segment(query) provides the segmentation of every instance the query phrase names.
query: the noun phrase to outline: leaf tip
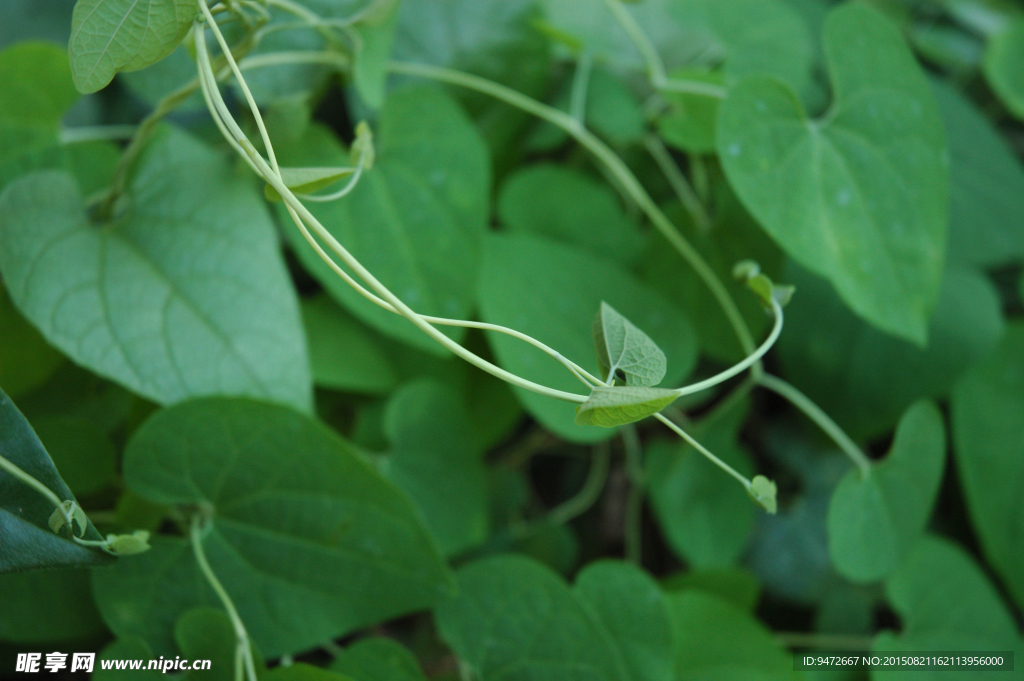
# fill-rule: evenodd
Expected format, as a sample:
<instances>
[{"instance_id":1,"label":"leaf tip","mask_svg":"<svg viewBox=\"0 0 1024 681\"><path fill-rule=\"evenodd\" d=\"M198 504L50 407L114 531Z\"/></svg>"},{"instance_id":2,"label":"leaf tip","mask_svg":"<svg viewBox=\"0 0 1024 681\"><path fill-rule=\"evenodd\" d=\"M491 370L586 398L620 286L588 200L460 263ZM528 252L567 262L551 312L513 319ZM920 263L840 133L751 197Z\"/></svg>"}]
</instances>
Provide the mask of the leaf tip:
<instances>
[{"instance_id":1,"label":"leaf tip","mask_svg":"<svg viewBox=\"0 0 1024 681\"><path fill-rule=\"evenodd\" d=\"M769 513L773 515L777 513L777 484L761 474L754 477L748 490L748 494L761 506Z\"/></svg>"}]
</instances>

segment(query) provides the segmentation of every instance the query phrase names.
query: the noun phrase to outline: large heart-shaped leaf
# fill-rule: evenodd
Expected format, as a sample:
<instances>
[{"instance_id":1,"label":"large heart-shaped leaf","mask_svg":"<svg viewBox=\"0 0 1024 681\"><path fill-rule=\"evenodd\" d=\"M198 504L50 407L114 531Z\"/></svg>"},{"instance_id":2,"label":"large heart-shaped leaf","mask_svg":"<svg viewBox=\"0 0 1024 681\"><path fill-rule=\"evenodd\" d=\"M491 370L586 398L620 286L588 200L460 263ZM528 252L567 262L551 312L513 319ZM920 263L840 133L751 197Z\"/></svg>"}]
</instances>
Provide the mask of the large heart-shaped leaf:
<instances>
[{"instance_id":1,"label":"large heart-shaped leaf","mask_svg":"<svg viewBox=\"0 0 1024 681\"><path fill-rule=\"evenodd\" d=\"M73 15L69 51L75 86L83 93L95 92L108 84L117 72L141 69L163 58L172 52L187 34L198 11L196 0L77 0Z\"/></svg>"},{"instance_id":2,"label":"large heart-shaped leaf","mask_svg":"<svg viewBox=\"0 0 1024 681\"><path fill-rule=\"evenodd\" d=\"M5 470L0 468L0 548L0 573L13 572L48 567L84 566L102 564L111 560L107 554L78 545L68 538L66 529L55 535L47 523L55 510L54 504L39 492ZM6 394L0 388L0 455L47 487L62 501L75 501L74 496L60 477L45 449L22 414ZM100 536L92 525L88 524L84 538L90 540L100 540Z\"/></svg>"},{"instance_id":3,"label":"large heart-shaped leaf","mask_svg":"<svg viewBox=\"0 0 1024 681\"><path fill-rule=\"evenodd\" d=\"M946 142L942 120L926 79L894 26L866 6L852 2L830 13L823 40L834 89L834 104L823 120L810 120L795 93L777 80L756 76L737 84L719 109L717 149L729 180L746 206L772 236L799 263L830 280L846 303L861 316L886 332L925 346L928 320L938 298L946 236L949 179Z\"/></svg>"},{"instance_id":4,"label":"large heart-shaped leaf","mask_svg":"<svg viewBox=\"0 0 1024 681\"><path fill-rule=\"evenodd\" d=\"M1003 340L995 351L966 375L952 393L952 414L956 461L971 518L986 557L1003 578L1018 604L1024 607L1024 517L1024 496L1020 491L1024 478L1024 325L1018 321L1008 327Z\"/></svg>"},{"instance_id":5,"label":"large heart-shaped leaf","mask_svg":"<svg viewBox=\"0 0 1024 681\"><path fill-rule=\"evenodd\" d=\"M168 128L162 131L140 159L121 212L102 227L89 222L73 179L56 171L31 174L8 187L0 198L0 269L14 303L50 342L82 365L164 405L202 394L245 394L283 401L304 409L311 408L311 390L306 350L295 292L287 276L270 220L252 185L229 170L219 156L194 139Z\"/></svg>"},{"instance_id":6,"label":"large heart-shaped leaf","mask_svg":"<svg viewBox=\"0 0 1024 681\"><path fill-rule=\"evenodd\" d=\"M890 453L882 462L874 464L866 477L856 468L848 472L834 492L828 514L829 550L837 570L852 581L867 582L881 579L896 569L925 527L936 498L945 463L945 432L941 414L932 402L919 402L911 406L900 421Z\"/></svg>"},{"instance_id":7,"label":"large heart-shaped leaf","mask_svg":"<svg viewBox=\"0 0 1024 681\"><path fill-rule=\"evenodd\" d=\"M662 591L650 575L632 564L606 560L591 563L579 574L573 587L574 594L591 607L600 622L609 633L621 653L630 681L671 681L674 677L672 671L672 654L673 634L669 611Z\"/></svg>"},{"instance_id":8,"label":"large heart-shaped leaf","mask_svg":"<svg viewBox=\"0 0 1024 681\"><path fill-rule=\"evenodd\" d=\"M660 294L640 283L611 261L578 250L523 233L505 235L491 234L485 239L484 262L480 285L481 313L484 321L505 325L533 336L585 368L595 368L593 339L591 333L595 312L604 300L627 317L663 350L667 359L666 384L675 384L690 372L696 357L696 338L686 315ZM587 390L561 364L522 341L494 333L488 337L501 365L509 371L554 388L586 394ZM608 438L612 432L593 427L582 428L574 423L573 406L517 388L516 393L528 411L560 436L573 441L590 442Z\"/></svg>"},{"instance_id":9,"label":"large heart-shaped leaf","mask_svg":"<svg viewBox=\"0 0 1024 681\"><path fill-rule=\"evenodd\" d=\"M244 399L208 398L189 402L158 412L135 433L125 453L125 477L130 489L151 502L168 505L207 506L215 514L203 544L210 566L234 601L257 647L268 657L300 651L333 637L432 605L451 587L449 574L411 502L357 452L327 428L286 407ZM219 603L199 570L187 540L156 537L151 552L119 563L118 569L94 572L94 589L103 617L116 635L142 635L159 655L173 654L173 623L191 607Z\"/></svg>"},{"instance_id":10,"label":"large heart-shaped leaf","mask_svg":"<svg viewBox=\"0 0 1024 681\"><path fill-rule=\"evenodd\" d=\"M996 651L1013 651L1018 657L1024 650L1015 622L982 570L962 548L945 539L927 535L920 540L897 571L886 581L885 590L887 598L902 620L902 632L883 631L874 641L873 650L890 654L915 654L921 651L977 651L984 656ZM912 681L949 679L950 671L903 670L872 670L872 681ZM974 670L960 669L955 675L958 680L981 681L992 678L993 671L979 668Z\"/></svg>"},{"instance_id":11,"label":"large heart-shaped leaf","mask_svg":"<svg viewBox=\"0 0 1024 681\"><path fill-rule=\"evenodd\" d=\"M592 613L556 574L530 559L512 555L487 558L469 564L458 572L458 596L441 604L436 611L437 622L443 638L482 681L516 680L555 681L628 681L624 664L609 635Z\"/></svg>"},{"instance_id":12,"label":"large heart-shaped leaf","mask_svg":"<svg viewBox=\"0 0 1024 681\"><path fill-rule=\"evenodd\" d=\"M466 410L456 392L444 384L423 380L403 386L391 396L384 415L384 430L392 446L382 460L381 467L386 476L407 493L421 510L427 524L444 555L455 554L483 541L486 537L488 514L483 453L474 446L472 429Z\"/></svg>"},{"instance_id":13,"label":"large heart-shaped leaf","mask_svg":"<svg viewBox=\"0 0 1024 681\"><path fill-rule=\"evenodd\" d=\"M344 200L312 205L311 210L327 229L386 286L414 310L425 315L466 318L474 306L474 294L479 265L480 240L486 226L490 170L486 148L477 131L457 105L439 89L422 87L406 87L389 95L380 115L378 156L373 168ZM401 316L386 311L365 299L328 267L289 221L285 232L302 261L333 297L366 323L388 335L432 352L447 352ZM312 127L297 151L282 153L283 162L296 166L345 166L349 156L326 129ZM465 329L441 327L446 334L461 339Z\"/></svg>"}]
</instances>

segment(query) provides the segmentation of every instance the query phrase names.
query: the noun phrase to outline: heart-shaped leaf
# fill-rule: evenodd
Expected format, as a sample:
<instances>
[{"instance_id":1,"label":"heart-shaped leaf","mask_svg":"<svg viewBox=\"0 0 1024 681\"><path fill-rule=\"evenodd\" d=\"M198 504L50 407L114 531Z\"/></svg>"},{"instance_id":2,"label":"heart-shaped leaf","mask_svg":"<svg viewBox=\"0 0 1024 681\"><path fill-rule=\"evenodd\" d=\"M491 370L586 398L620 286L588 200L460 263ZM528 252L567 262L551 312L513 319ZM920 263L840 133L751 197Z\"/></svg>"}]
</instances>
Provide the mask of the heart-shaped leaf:
<instances>
[{"instance_id":1,"label":"heart-shaped leaf","mask_svg":"<svg viewBox=\"0 0 1024 681\"><path fill-rule=\"evenodd\" d=\"M214 518L202 541L210 566L229 593L259 650L269 657L304 650L323 641L433 604L450 589L450 576L416 510L400 491L376 472L362 455L324 426L286 407L245 399L207 398L187 402L158 412L137 431L127 446L124 466L126 483L134 492L156 504L212 507ZM159 655L173 654L173 624L182 613L196 606L219 604L200 572L188 540L155 537L151 551L119 562L117 569L94 572L94 589L103 617L116 635L142 635Z\"/></svg>"},{"instance_id":2,"label":"heart-shaped leaf","mask_svg":"<svg viewBox=\"0 0 1024 681\"><path fill-rule=\"evenodd\" d=\"M1024 325L1017 321L1007 327L1005 335L996 350L965 375L953 391L951 406L957 466L968 510L983 551L991 566L1002 575L1008 589L1024 608L1024 506L1019 483L1024 479Z\"/></svg>"},{"instance_id":3,"label":"heart-shaped leaf","mask_svg":"<svg viewBox=\"0 0 1024 681\"><path fill-rule=\"evenodd\" d=\"M984 655L999 654L995 651L1015 652L1016 660L1024 651L1024 641L1020 640L1015 622L984 573L963 548L945 539L926 535L918 542L900 567L885 583L886 597L903 621L900 633L884 631L874 640L873 650L881 652L915 654L921 651L984 651ZM949 678L949 671L925 672L912 669L872 672L872 681L906 681ZM958 670L955 678L976 681L992 678L992 670Z\"/></svg>"},{"instance_id":4,"label":"heart-shaped leaf","mask_svg":"<svg viewBox=\"0 0 1024 681\"><path fill-rule=\"evenodd\" d=\"M890 453L882 462L873 465L869 475L863 478L858 468L848 471L833 494L828 514L829 551L837 570L849 579L860 582L869 582L883 578L895 570L924 529L937 495L945 463L945 435L942 417L933 403L922 401L911 406L900 421Z\"/></svg>"},{"instance_id":5,"label":"heart-shaped leaf","mask_svg":"<svg viewBox=\"0 0 1024 681\"><path fill-rule=\"evenodd\" d=\"M576 424L581 425L591 425L609 428L634 422L659 412L678 398L678 393L672 390L644 387L598 387L593 389L587 401L576 407Z\"/></svg>"},{"instance_id":6,"label":"heart-shaped leaf","mask_svg":"<svg viewBox=\"0 0 1024 681\"><path fill-rule=\"evenodd\" d=\"M87 566L110 562L110 557L100 551L81 546L71 541L66 528L56 533L48 523L55 511L54 502L0 467L0 533L3 549L0 553L0 573L50 567ZM47 487L70 508L79 509L73 517L76 535L95 541L103 539L81 512L73 495L59 475L45 449L22 414L0 388L0 455ZM62 517L59 525L65 525Z\"/></svg>"},{"instance_id":7,"label":"heart-shaped leaf","mask_svg":"<svg viewBox=\"0 0 1024 681\"><path fill-rule=\"evenodd\" d=\"M286 272L272 224L249 181L231 173L220 156L186 134L165 127L140 157L122 212L102 227L89 223L74 181L67 174L39 171L10 185L0 198L0 268L13 301L49 342L79 363L155 401L165 404L202 394L244 394L278 400L309 410L312 399L306 351L295 292Z\"/></svg>"},{"instance_id":8,"label":"heart-shaped leaf","mask_svg":"<svg viewBox=\"0 0 1024 681\"><path fill-rule=\"evenodd\" d=\"M593 326L593 332L601 378L608 380L619 376L620 371L627 386L641 386L648 387L656 385L664 378L667 365L664 353L650 338L603 300Z\"/></svg>"},{"instance_id":9,"label":"heart-shaped leaf","mask_svg":"<svg viewBox=\"0 0 1024 681\"><path fill-rule=\"evenodd\" d=\"M78 0L74 9L69 51L75 85L81 93L95 92L108 84L117 72L141 69L169 55L188 33L198 10L195 0Z\"/></svg>"},{"instance_id":10,"label":"heart-shaped leaf","mask_svg":"<svg viewBox=\"0 0 1024 681\"><path fill-rule=\"evenodd\" d=\"M628 681L625 666L608 633L563 581L549 569L530 559L512 555L487 558L469 564L458 572L458 596L441 604L434 613L443 638L481 681L497 681L503 679L573 679L599 681Z\"/></svg>"},{"instance_id":11,"label":"heart-shaped leaf","mask_svg":"<svg viewBox=\"0 0 1024 681\"><path fill-rule=\"evenodd\" d=\"M755 76L736 85L719 109L717 149L729 180L744 204L787 253L807 268L830 279L845 302L861 316L884 331L926 345L927 323L938 297L945 248L949 184L946 140L942 120L924 75L895 27L866 5L852 2L832 11L826 24L824 42L836 100L824 119L810 120L795 93L777 80Z\"/></svg>"}]
</instances>

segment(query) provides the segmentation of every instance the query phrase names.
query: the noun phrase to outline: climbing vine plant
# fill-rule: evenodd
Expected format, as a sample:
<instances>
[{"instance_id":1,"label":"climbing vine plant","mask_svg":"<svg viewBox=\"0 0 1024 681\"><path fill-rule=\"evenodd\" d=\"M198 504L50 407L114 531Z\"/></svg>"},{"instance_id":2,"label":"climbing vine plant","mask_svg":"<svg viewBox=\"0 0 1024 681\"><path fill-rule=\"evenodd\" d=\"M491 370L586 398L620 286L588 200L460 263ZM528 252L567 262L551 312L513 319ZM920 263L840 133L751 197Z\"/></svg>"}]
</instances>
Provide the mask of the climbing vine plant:
<instances>
[{"instance_id":1,"label":"climbing vine plant","mask_svg":"<svg viewBox=\"0 0 1024 681\"><path fill-rule=\"evenodd\" d=\"M430 679L581 678L615 681L798 676L787 650L1018 651L1024 507L1017 489L1024 459L1024 279L1024 118L1024 10L1010 2L740 0L81 0L41 15L20 1L0 9L19 40L0 38L0 462L0 652L92 648L104 659L207 658L218 678Z\"/></svg>"}]
</instances>

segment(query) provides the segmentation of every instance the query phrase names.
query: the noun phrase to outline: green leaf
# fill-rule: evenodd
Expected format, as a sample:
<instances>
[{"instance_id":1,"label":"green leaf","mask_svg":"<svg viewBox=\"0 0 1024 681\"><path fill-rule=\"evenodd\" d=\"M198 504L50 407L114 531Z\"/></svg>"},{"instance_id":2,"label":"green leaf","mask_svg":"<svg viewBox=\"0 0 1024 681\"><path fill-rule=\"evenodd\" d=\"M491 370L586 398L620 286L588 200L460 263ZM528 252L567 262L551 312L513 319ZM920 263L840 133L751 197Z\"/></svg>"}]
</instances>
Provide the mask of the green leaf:
<instances>
[{"instance_id":1,"label":"green leaf","mask_svg":"<svg viewBox=\"0 0 1024 681\"><path fill-rule=\"evenodd\" d=\"M783 3L776 0L647 0L626 7L655 46L668 69L684 66L708 66L720 63L723 71L731 80L755 73L767 73L803 91L809 81L811 47L805 26L799 16ZM645 66L639 52L601 0L543 0L547 21L576 44L576 49L586 49L599 59L608 61L616 69L642 70Z\"/></svg>"},{"instance_id":2,"label":"green leaf","mask_svg":"<svg viewBox=\"0 0 1024 681\"><path fill-rule=\"evenodd\" d=\"M230 173L220 156L183 134L165 127L140 158L122 211L101 229L89 222L72 178L56 172L35 173L9 186L0 198L0 270L15 304L49 341L79 363L161 404L171 403L191 396L215 393L242 394L271 398L309 410L311 395L305 347L294 289L286 274L273 229L249 182Z\"/></svg>"},{"instance_id":3,"label":"green leaf","mask_svg":"<svg viewBox=\"0 0 1024 681\"><path fill-rule=\"evenodd\" d=\"M418 86L399 89L389 96L380 114L377 163L344 200L310 206L315 216L379 280L419 314L466 319L474 305L474 283L478 277L480 240L486 226L490 177L486 147L471 123L455 102L435 88ZM403 317L381 309L356 292L325 264L286 217L285 233L306 268L322 283L331 295L364 322L387 335L428 351L448 355L446 351ZM313 127L294 157L282 153L282 161L292 165L348 166L348 155L325 129ZM440 327L443 332L456 339L464 337L464 329Z\"/></svg>"},{"instance_id":4,"label":"green leaf","mask_svg":"<svg viewBox=\"0 0 1024 681\"><path fill-rule=\"evenodd\" d=\"M678 398L679 394L672 390L644 387L598 387L593 389L588 399L576 408L576 424L581 425L589 425L610 428L638 421L659 412Z\"/></svg>"},{"instance_id":5,"label":"green leaf","mask_svg":"<svg viewBox=\"0 0 1024 681\"><path fill-rule=\"evenodd\" d=\"M149 660L154 659L153 651L143 639L135 636L117 639L102 649L97 656L92 677L96 681L155 681L164 677L160 671L144 669L139 670L132 670L127 665L130 660L145 660L147 665ZM110 669L103 669L102 661L116 661L126 664L124 668L118 669L115 665Z\"/></svg>"},{"instance_id":6,"label":"green leaf","mask_svg":"<svg viewBox=\"0 0 1024 681\"><path fill-rule=\"evenodd\" d=\"M593 332L600 372L599 377L608 379L618 377L621 372L627 386L655 386L663 379L667 369L665 355L651 339L608 304L602 301L593 325Z\"/></svg>"},{"instance_id":7,"label":"green leaf","mask_svg":"<svg viewBox=\"0 0 1024 681\"><path fill-rule=\"evenodd\" d=\"M1017 197L1024 196L1024 167L989 120L971 104L968 99L949 83L932 79L931 86L943 116L949 141L951 193L948 253L950 260L983 267L1002 265L1024 256L1024 214L1020 209Z\"/></svg>"},{"instance_id":8,"label":"green leaf","mask_svg":"<svg viewBox=\"0 0 1024 681\"><path fill-rule=\"evenodd\" d=\"M110 557L99 551L80 546L69 539L66 530L57 535L48 527L48 521L55 509L54 504L38 491L4 470L0 468L0 534L3 538L4 551L0 553L0 573L14 572L32 569L98 565L112 561ZM0 455L50 489L61 500L74 501L75 497L61 479L46 451L22 414L6 394L0 389ZM103 539L90 523L84 537L89 540Z\"/></svg>"},{"instance_id":9,"label":"green leaf","mask_svg":"<svg viewBox=\"0 0 1024 681\"><path fill-rule=\"evenodd\" d=\"M289 666L280 666L260 676L260 681L365 681L362 679L356 680L328 670L305 663L296 663Z\"/></svg>"},{"instance_id":10,"label":"green leaf","mask_svg":"<svg viewBox=\"0 0 1024 681\"><path fill-rule=\"evenodd\" d=\"M64 569L60 570L46 570L0 575L0 601L4 604L0 615L0 641L12 643L36 643L95 637L105 632L105 627L93 600L89 582L89 572L81 569Z\"/></svg>"},{"instance_id":11,"label":"green leaf","mask_svg":"<svg viewBox=\"0 0 1024 681\"><path fill-rule=\"evenodd\" d=\"M392 446L381 463L382 472L409 496L421 510L426 523L443 554L452 555L482 542L486 538L488 526L485 471L482 452L474 447L472 427L459 395L447 385L429 380L408 383L391 395L384 417L384 430Z\"/></svg>"},{"instance_id":12,"label":"green leaf","mask_svg":"<svg viewBox=\"0 0 1024 681\"><path fill-rule=\"evenodd\" d=\"M706 592L747 612L753 613L761 594L761 585L756 576L742 568L715 568L711 569L689 570L678 573L662 580L662 588L669 592L674 592L692 589Z\"/></svg>"},{"instance_id":13,"label":"green leaf","mask_svg":"<svg viewBox=\"0 0 1024 681\"><path fill-rule=\"evenodd\" d=\"M924 530L937 496L945 464L945 431L941 414L932 402L920 401L911 406L900 421L891 450L883 461L874 463L869 476L864 478L858 469L852 469L846 474L833 494L828 514L829 551L836 569L848 579L859 582L869 582L881 579L893 572Z\"/></svg>"},{"instance_id":14,"label":"green leaf","mask_svg":"<svg viewBox=\"0 0 1024 681\"><path fill-rule=\"evenodd\" d=\"M498 215L503 224L512 231L530 232L628 265L634 262L643 250L644 240L634 221L627 217L618 198L608 185L567 167L544 163L526 167L510 176L502 186L498 201Z\"/></svg>"},{"instance_id":15,"label":"green leaf","mask_svg":"<svg viewBox=\"0 0 1024 681\"><path fill-rule=\"evenodd\" d=\"M902 620L903 627L900 633L884 631L875 640L872 650L912 654L921 651L1015 651L1017 660L1024 650L1013 619L984 573L961 547L947 540L927 535L919 541L898 570L886 581L885 590L888 599ZM876 680L911 681L928 681L949 678L948 673L910 670L894 670L883 673L873 672L871 677ZM991 673L984 671L958 671L957 678L971 681L991 678Z\"/></svg>"},{"instance_id":16,"label":"green leaf","mask_svg":"<svg viewBox=\"0 0 1024 681\"><path fill-rule=\"evenodd\" d=\"M72 32L68 48L75 85L81 93L95 92L106 86L118 72L139 70L166 57L175 49L189 31L198 10L195 0L77 0L72 19Z\"/></svg>"},{"instance_id":17,"label":"green leaf","mask_svg":"<svg viewBox=\"0 0 1024 681\"><path fill-rule=\"evenodd\" d=\"M763 508L769 513L773 515L777 513L777 486L775 482L762 475L757 475L751 481L751 485L748 491L748 495Z\"/></svg>"},{"instance_id":18,"label":"green leaf","mask_svg":"<svg viewBox=\"0 0 1024 681\"><path fill-rule=\"evenodd\" d=\"M236 652L238 644L233 624L223 610L209 607L190 609L177 619L174 628L174 639L183 656L190 660L208 660L210 664L209 670L189 670L183 675L186 680L208 679L210 681L234 681Z\"/></svg>"},{"instance_id":19,"label":"green leaf","mask_svg":"<svg viewBox=\"0 0 1024 681\"><path fill-rule=\"evenodd\" d=\"M479 291L481 315L485 322L500 324L526 333L587 368L593 356L592 315L604 299L646 332L666 354L668 370L664 382L675 385L693 368L696 354L695 334L686 316L662 296L637 281L611 261L525 234L487 235ZM560 363L523 342L504 335L488 333L488 338L502 367L514 373L548 386L581 394L586 390ZM608 430L582 429L573 423L572 406L516 388L515 392L526 409L545 426L563 438L577 442L592 442L609 438Z\"/></svg>"},{"instance_id":20,"label":"green leaf","mask_svg":"<svg viewBox=\"0 0 1024 681\"><path fill-rule=\"evenodd\" d=\"M673 622L674 640L674 670L676 679L742 679L775 680L798 678L792 670L792 655L778 646L774 636L750 615L728 602L695 589L666 594Z\"/></svg>"},{"instance_id":21,"label":"green leaf","mask_svg":"<svg viewBox=\"0 0 1024 681\"><path fill-rule=\"evenodd\" d=\"M285 185L295 193L303 193L308 194L329 186L353 174L354 169L350 167L336 167L334 168L281 168L281 174ZM264 194L267 199L273 202L282 202L281 195L271 186L267 183L264 187Z\"/></svg>"},{"instance_id":22,"label":"green leaf","mask_svg":"<svg viewBox=\"0 0 1024 681\"><path fill-rule=\"evenodd\" d=\"M556 574L530 559L511 555L487 558L471 563L458 572L458 596L442 603L434 613L443 638L481 681L516 679L546 681L627 681L627 671L609 635L591 612Z\"/></svg>"},{"instance_id":23,"label":"green leaf","mask_svg":"<svg viewBox=\"0 0 1024 681\"><path fill-rule=\"evenodd\" d=\"M383 638L365 638L346 648L332 663L330 669L349 676L360 681L427 681L416 658L408 649L391 639Z\"/></svg>"},{"instance_id":24,"label":"green leaf","mask_svg":"<svg viewBox=\"0 0 1024 681\"><path fill-rule=\"evenodd\" d=\"M704 154L712 153L715 149L715 134L719 100L713 97L689 93L663 92L662 95L669 105L665 111L657 120L658 133L667 144L686 152ZM722 86L726 82L721 72L690 69L677 69L671 73L671 78Z\"/></svg>"},{"instance_id":25,"label":"green leaf","mask_svg":"<svg viewBox=\"0 0 1024 681\"><path fill-rule=\"evenodd\" d=\"M385 97L385 88L388 72L388 63L394 42L400 5L400 0L390 0L374 8L364 24L360 25L357 30L362 40L361 48L356 56L353 71L353 80L356 88L363 100L372 108L377 109L383 104Z\"/></svg>"},{"instance_id":26,"label":"green leaf","mask_svg":"<svg viewBox=\"0 0 1024 681\"><path fill-rule=\"evenodd\" d=\"M550 76L551 58L547 43L536 27L538 8L536 0L419 0L415 2L402 2L393 52L394 59L432 64L475 74L505 85L528 96L543 98L547 93ZM522 153L519 136L525 126L533 122L530 115L490 96L460 88L451 90L478 124L491 150L497 168L507 168L517 161Z\"/></svg>"},{"instance_id":27,"label":"green leaf","mask_svg":"<svg viewBox=\"0 0 1024 681\"><path fill-rule=\"evenodd\" d=\"M315 298L302 301L301 307L309 349L310 361L314 380L317 385L343 391L374 394L385 394L396 386L399 379L394 366L385 349L380 346L378 337L324 294Z\"/></svg>"},{"instance_id":28,"label":"green leaf","mask_svg":"<svg viewBox=\"0 0 1024 681\"><path fill-rule=\"evenodd\" d=\"M696 569L732 565L737 561L746 546L754 527L756 508L749 500L743 487L700 453L679 439L670 441L656 440L647 449L645 466L650 489L652 509L661 531L673 553ZM750 455L739 442L738 432L747 413L747 401L743 406L710 427L702 427L698 421L691 434L717 456L744 475L749 476L753 471Z\"/></svg>"},{"instance_id":29,"label":"green leaf","mask_svg":"<svg viewBox=\"0 0 1024 681\"><path fill-rule=\"evenodd\" d=\"M828 283L792 265L784 273L785 280L794 283L800 291L786 311L786 327L779 342L780 355L789 380L823 408L855 440L879 436L892 428L909 405L921 397L938 398L946 396L959 376L996 344L1004 329L999 295L986 275L952 266L944 274L938 305L929 326L929 347L925 350L881 332L856 317L844 306Z\"/></svg>"},{"instance_id":30,"label":"green leaf","mask_svg":"<svg viewBox=\"0 0 1024 681\"><path fill-rule=\"evenodd\" d=\"M64 357L44 340L40 334L34 329L14 307L5 289L0 285L0 326L3 330L3 351L0 355L0 385L9 395L16 397L42 385L57 369L64 361Z\"/></svg>"},{"instance_id":31,"label":"green leaf","mask_svg":"<svg viewBox=\"0 0 1024 681\"><path fill-rule=\"evenodd\" d=\"M928 321L938 299L946 235L949 178L946 141L942 121L927 82L897 30L873 10L855 2L831 11L823 39L836 98L825 120L810 121L795 94L783 84L765 77L751 77L733 88L719 110L717 147L725 172L744 204L787 253L807 268L830 279L845 302L863 318L887 332L925 347Z\"/></svg>"},{"instance_id":32,"label":"green leaf","mask_svg":"<svg viewBox=\"0 0 1024 681\"><path fill-rule=\"evenodd\" d=\"M92 494L102 489L114 478L116 466L116 451L109 437L98 425L81 417L67 416L51 416L33 419L34 430L46 449L65 483L77 495Z\"/></svg>"},{"instance_id":33,"label":"green leaf","mask_svg":"<svg viewBox=\"0 0 1024 681\"><path fill-rule=\"evenodd\" d=\"M319 423L285 407L243 399L208 398L195 400L156 413L134 434L126 450L124 468L128 487L153 503L171 505L210 505L215 515L203 546L212 569L232 598L256 645L268 658L304 650L324 641L431 605L450 588L450 577L411 503L393 485L381 477L353 448ZM163 656L173 652L172 630L177 617L192 607L219 603L198 569L187 540L155 537L151 551L120 563L116 569L94 572L94 590L106 623L120 636L141 635Z\"/></svg>"},{"instance_id":34,"label":"green leaf","mask_svg":"<svg viewBox=\"0 0 1024 681\"><path fill-rule=\"evenodd\" d=\"M672 671L672 625L666 601L657 583L644 571L629 563L607 560L591 562L577 577L572 591L578 598L591 607L598 620L611 636L625 664L629 681L671 681L674 677Z\"/></svg>"},{"instance_id":35,"label":"green leaf","mask_svg":"<svg viewBox=\"0 0 1024 681\"><path fill-rule=\"evenodd\" d=\"M1020 568L1024 559L1024 504L1018 484L1024 474L1024 325L1018 321L1008 326L1003 339L996 350L965 375L953 391L951 406L957 468L970 515L984 554L990 563L1001 575L1017 603L1024 607L1024 576Z\"/></svg>"},{"instance_id":36,"label":"green leaf","mask_svg":"<svg viewBox=\"0 0 1024 681\"><path fill-rule=\"evenodd\" d=\"M987 81L1002 102L1018 118L1024 121L1024 75L1020 66L1024 59L1024 18L1015 18L1006 29L997 33L990 38L984 55L983 68Z\"/></svg>"}]
</instances>

